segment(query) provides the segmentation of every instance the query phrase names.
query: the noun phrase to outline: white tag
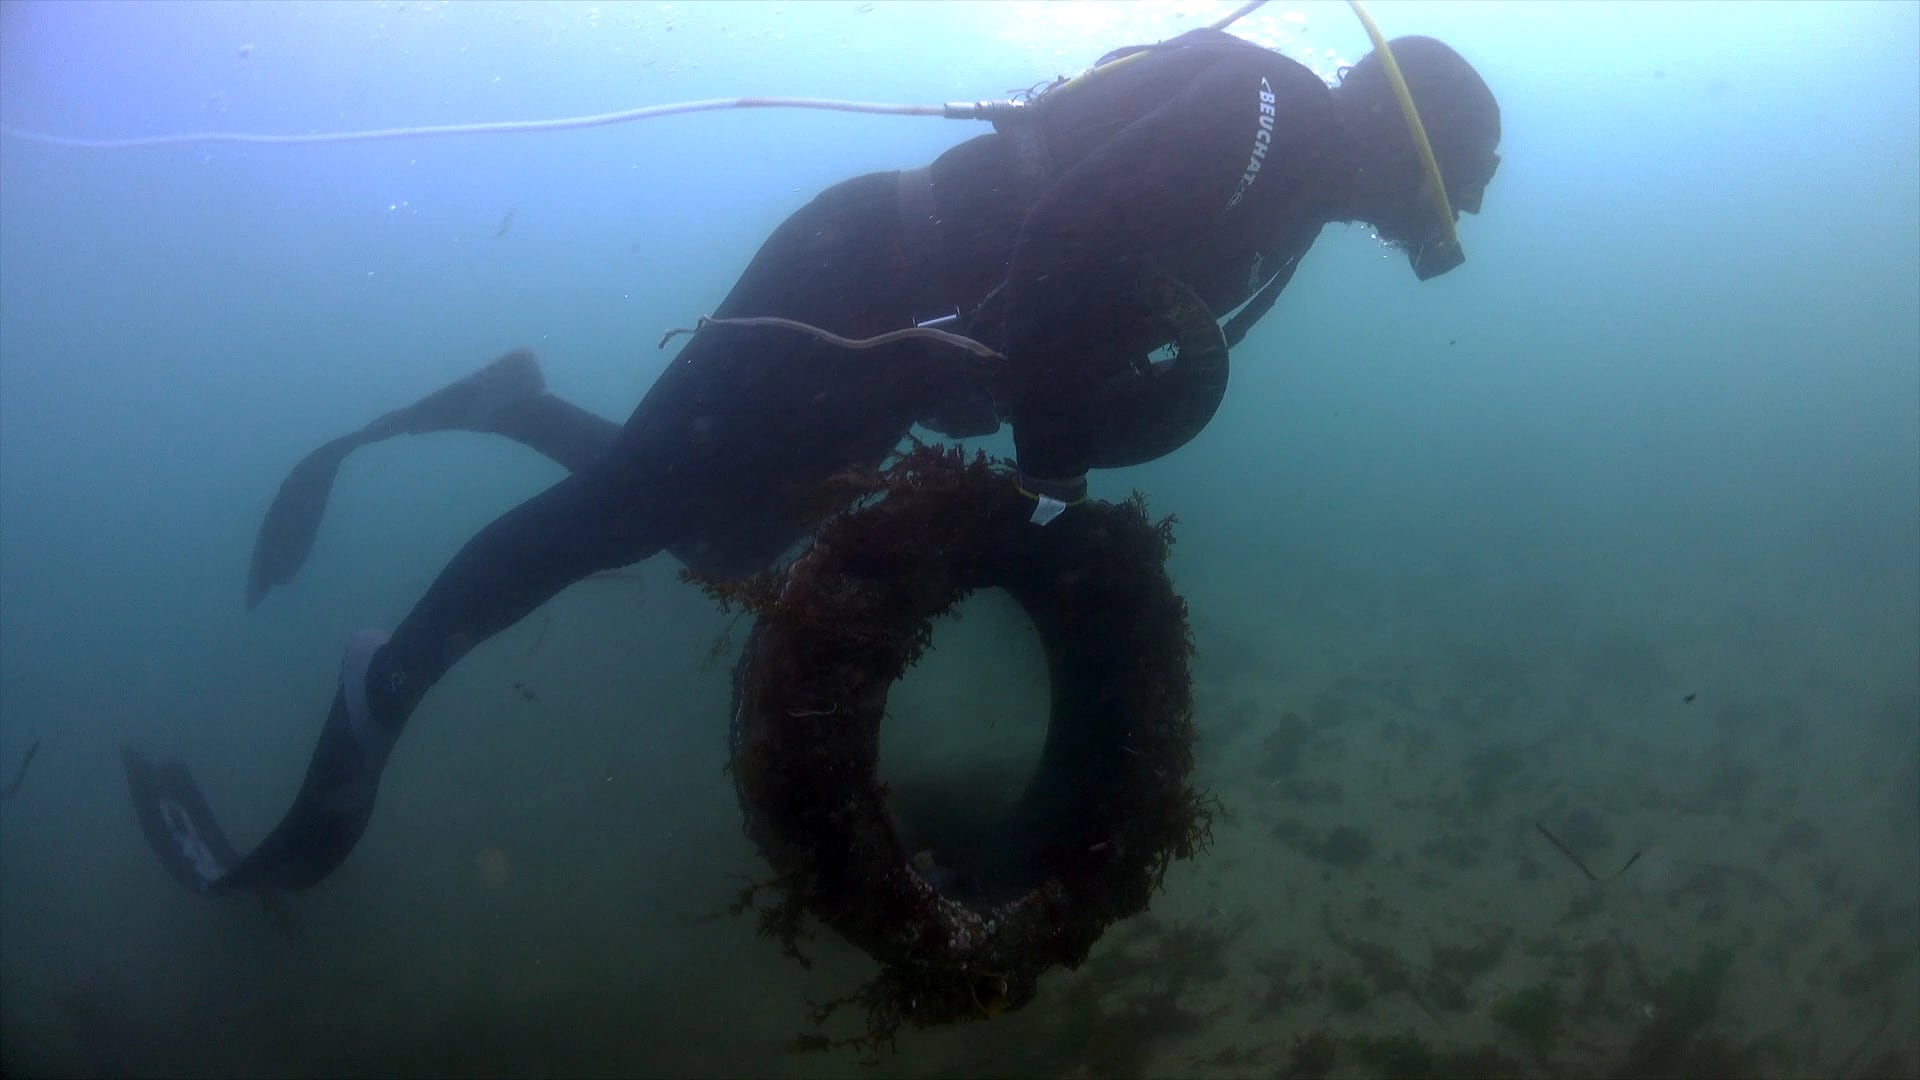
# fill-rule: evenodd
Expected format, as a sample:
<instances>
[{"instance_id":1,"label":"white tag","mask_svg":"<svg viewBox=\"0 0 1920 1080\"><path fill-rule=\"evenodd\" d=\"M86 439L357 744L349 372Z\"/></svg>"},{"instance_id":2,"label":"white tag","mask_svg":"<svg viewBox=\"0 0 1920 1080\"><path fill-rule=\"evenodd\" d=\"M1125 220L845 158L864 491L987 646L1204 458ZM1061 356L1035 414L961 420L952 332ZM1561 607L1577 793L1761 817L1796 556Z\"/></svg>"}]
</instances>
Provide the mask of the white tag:
<instances>
[{"instance_id":1,"label":"white tag","mask_svg":"<svg viewBox=\"0 0 1920 1080\"><path fill-rule=\"evenodd\" d=\"M1067 504L1061 501L1045 495L1039 495L1037 500L1035 509L1030 519L1031 523L1042 526L1048 524L1067 508Z\"/></svg>"}]
</instances>

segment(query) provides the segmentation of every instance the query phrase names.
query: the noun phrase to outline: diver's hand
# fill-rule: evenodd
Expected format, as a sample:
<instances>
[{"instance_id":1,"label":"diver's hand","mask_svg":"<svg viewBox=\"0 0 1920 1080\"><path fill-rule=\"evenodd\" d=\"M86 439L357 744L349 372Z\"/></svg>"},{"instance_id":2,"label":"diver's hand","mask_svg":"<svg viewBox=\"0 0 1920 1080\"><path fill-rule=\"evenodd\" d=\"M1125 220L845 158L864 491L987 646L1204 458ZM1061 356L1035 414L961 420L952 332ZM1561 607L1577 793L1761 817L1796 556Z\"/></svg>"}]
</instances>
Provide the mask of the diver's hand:
<instances>
[{"instance_id":1,"label":"diver's hand","mask_svg":"<svg viewBox=\"0 0 1920 1080\"><path fill-rule=\"evenodd\" d=\"M1044 526L1067 508L1086 501L1088 488L1085 473L1063 479L1052 479L1033 476L1016 467L1015 486L1021 494L1037 502L1031 522Z\"/></svg>"}]
</instances>

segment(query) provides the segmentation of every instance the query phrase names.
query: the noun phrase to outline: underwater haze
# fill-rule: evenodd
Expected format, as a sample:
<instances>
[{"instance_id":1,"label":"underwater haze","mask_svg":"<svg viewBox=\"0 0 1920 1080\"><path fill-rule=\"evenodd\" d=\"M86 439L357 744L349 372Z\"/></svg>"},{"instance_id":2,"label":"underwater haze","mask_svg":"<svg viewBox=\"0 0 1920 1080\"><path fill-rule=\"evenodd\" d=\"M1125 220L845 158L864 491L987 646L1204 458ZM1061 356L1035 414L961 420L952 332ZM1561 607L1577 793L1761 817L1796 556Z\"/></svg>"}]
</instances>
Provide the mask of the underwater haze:
<instances>
[{"instance_id":1,"label":"underwater haze","mask_svg":"<svg viewBox=\"0 0 1920 1080\"><path fill-rule=\"evenodd\" d=\"M7 1075L411 1076L1920 1075L1920 320L1920 4L1375 3L1384 32L1441 37L1479 69L1503 107L1502 169L1461 231L1466 265L1425 284L1363 227L1327 227L1274 309L1236 350L1228 398L1204 434L1164 460L1092 475L1092 494L1178 515L1170 573L1191 611L1198 786L1222 801L1210 851L1173 865L1150 911L1113 925L1079 970L1051 970L1024 1010L867 1049L826 1046L865 1030L850 1008L815 1026L810 1006L849 994L876 970L868 956L816 926L802 967L727 905L768 867L745 836L726 762L730 675L745 630L660 559L574 587L474 652L426 698L393 756L370 830L340 871L288 903L305 934L291 942L251 899L189 896L155 861L131 814L118 751L131 743L186 760L242 849L276 823L297 788L354 629L394 625L473 532L563 475L521 447L471 434L390 440L349 458L304 572L249 612L242 596L254 533L283 476L305 453L522 345L536 350L555 393L622 421L678 348L660 337L712 310L773 227L833 182L921 164L986 128L971 122L819 111L722 110L584 130L360 143L79 149L21 134L116 138L213 131L287 134L546 118L750 94L921 104L999 98L1227 15L1228 3L98 3L0 2L0 729L0 785L35 751L0 813L0 1071ZM1031 770L1046 723L1047 667L1018 607L986 593L937 626L933 652L892 691L882 763L921 799L999 798ZM1370 46L1344 3L1269 4L1233 27L1332 76Z\"/></svg>"}]
</instances>

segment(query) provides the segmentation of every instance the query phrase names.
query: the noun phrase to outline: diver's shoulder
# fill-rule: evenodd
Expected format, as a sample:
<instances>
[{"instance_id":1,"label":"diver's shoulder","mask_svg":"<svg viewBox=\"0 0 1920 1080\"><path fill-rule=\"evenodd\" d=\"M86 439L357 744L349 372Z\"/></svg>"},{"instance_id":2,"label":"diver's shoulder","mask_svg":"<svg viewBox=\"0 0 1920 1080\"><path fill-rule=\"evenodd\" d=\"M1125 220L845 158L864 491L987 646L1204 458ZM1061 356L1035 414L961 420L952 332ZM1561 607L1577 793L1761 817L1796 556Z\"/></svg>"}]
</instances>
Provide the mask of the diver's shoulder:
<instances>
[{"instance_id":1,"label":"diver's shoulder","mask_svg":"<svg viewBox=\"0 0 1920 1080\"><path fill-rule=\"evenodd\" d=\"M1161 44L1161 48L1189 51L1189 55L1204 56L1214 63L1243 67L1268 78L1276 91L1307 97L1325 97L1330 94L1326 83L1310 67L1275 50L1222 31L1201 28L1184 33Z\"/></svg>"}]
</instances>

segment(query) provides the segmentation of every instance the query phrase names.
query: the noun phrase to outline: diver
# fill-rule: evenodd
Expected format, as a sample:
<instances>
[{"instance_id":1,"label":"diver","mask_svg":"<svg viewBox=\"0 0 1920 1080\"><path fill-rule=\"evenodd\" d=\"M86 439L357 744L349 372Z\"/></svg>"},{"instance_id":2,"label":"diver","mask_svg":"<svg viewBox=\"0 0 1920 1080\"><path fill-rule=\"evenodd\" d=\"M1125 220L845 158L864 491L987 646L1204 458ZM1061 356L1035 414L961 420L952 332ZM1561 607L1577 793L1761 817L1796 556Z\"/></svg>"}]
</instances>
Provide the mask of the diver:
<instances>
[{"instance_id":1,"label":"diver","mask_svg":"<svg viewBox=\"0 0 1920 1080\"><path fill-rule=\"evenodd\" d=\"M346 858L368 825L387 755L422 697L464 654L584 577L669 552L699 574L724 578L768 568L811 529L821 481L849 467L879 466L916 423L956 439L1013 427L1016 485L1036 502L1035 528L1085 497L1087 471L1147 461L1183 445L1206 424L1225 389L1225 352L1268 310L1324 224L1361 221L1404 252L1422 281L1459 265L1454 210L1476 213L1499 161L1500 109L1480 75L1450 47L1430 37L1401 37L1391 43L1421 122L1411 123L1376 50L1330 87L1300 63L1220 31L1197 30L1154 45L1117 50L1081 78L1055 83L987 133L953 146L925 168L858 176L827 189L774 230L716 310L665 369L622 426L547 394L533 355L517 350L463 381L313 451L284 482L258 538L246 596L250 606L297 571L310 549L339 461L356 446L396 434L465 429L508 436L560 463L570 474L487 525L457 553L391 635L365 630L352 637L307 775L287 815L253 851L236 854L185 768L128 750L126 768L143 831L174 877L198 892L298 890L320 882ZM936 329L982 347L958 349L913 328ZM1151 359L1172 339L1184 357Z\"/></svg>"}]
</instances>

